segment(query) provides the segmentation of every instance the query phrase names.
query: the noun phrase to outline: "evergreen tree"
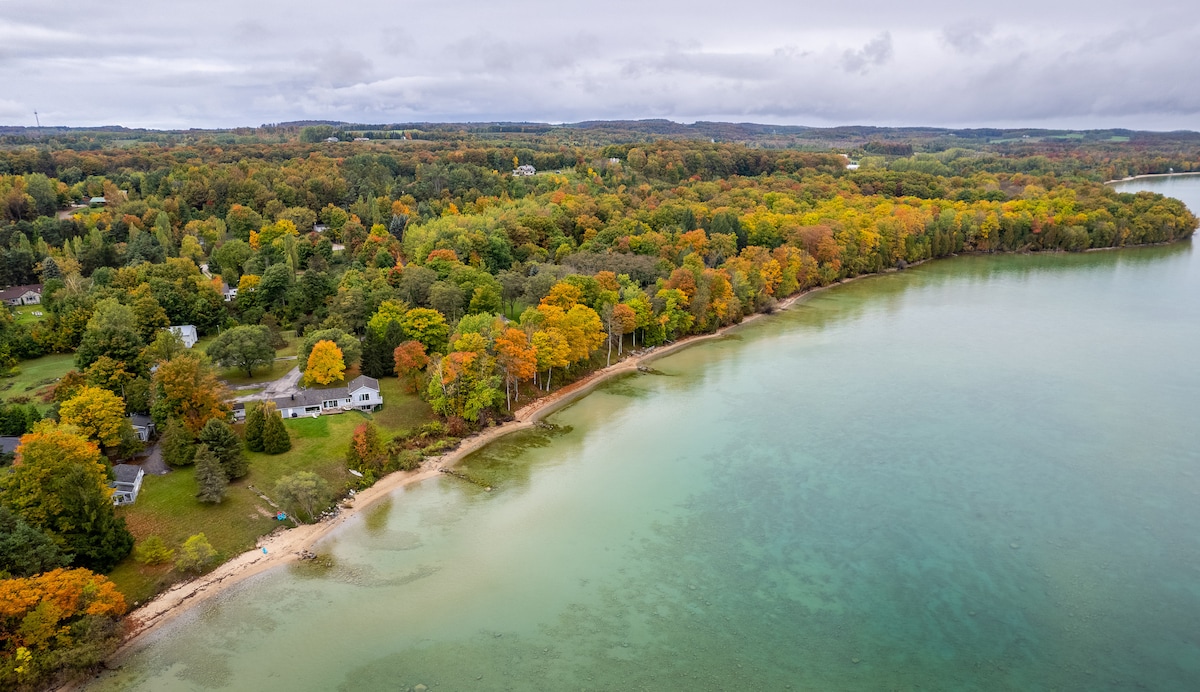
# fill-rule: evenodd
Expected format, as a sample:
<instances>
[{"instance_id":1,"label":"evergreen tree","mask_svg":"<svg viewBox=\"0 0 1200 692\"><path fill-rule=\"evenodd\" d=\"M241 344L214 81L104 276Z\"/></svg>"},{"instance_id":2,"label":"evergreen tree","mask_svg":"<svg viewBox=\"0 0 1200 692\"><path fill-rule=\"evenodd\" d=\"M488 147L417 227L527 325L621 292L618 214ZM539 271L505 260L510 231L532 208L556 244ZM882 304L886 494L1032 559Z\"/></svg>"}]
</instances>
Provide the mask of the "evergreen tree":
<instances>
[{"instance_id":1,"label":"evergreen tree","mask_svg":"<svg viewBox=\"0 0 1200 692\"><path fill-rule=\"evenodd\" d=\"M263 435L265 420L264 404L259 403L253 403L248 406L244 434L246 449L255 452L263 452Z\"/></svg>"},{"instance_id":2,"label":"evergreen tree","mask_svg":"<svg viewBox=\"0 0 1200 692\"><path fill-rule=\"evenodd\" d=\"M202 429L198 437L198 441L207 445L220 461L221 467L229 480L234 480L244 477L249 472L248 464L242 449L242 442L229 424L222 420L213 418L209 420Z\"/></svg>"},{"instance_id":3,"label":"evergreen tree","mask_svg":"<svg viewBox=\"0 0 1200 692\"><path fill-rule=\"evenodd\" d=\"M272 410L265 417L262 435L262 443L263 451L269 454L279 454L290 450L291 444L289 435L283 423L281 415L278 411Z\"/></svg>"},{"instance_id":4,"label":"evergreen tree","mask_svg":"<svg viewBox=\"0 0 1200 692\"><path fill-rule=\"evenodd\" d=\"M363 374L375 378L381 378L392 374L391 352L388 348L384 336L368 329L363 348L361 370Z\"/></svg>"},{"instance_id":5,"label":"evergreen tree","mask_svg":"<svg viewBox=\"0 0 1200 692\"><path fill-rule=\"evenodd\" d=\"M201 444L196 447L195 457L196 473L196 480L198 487L197 496L202 503L219 503L223 500L228 484L228 480L217 456L206 444Z\"/></svg>"},{"instance_id":6,"label":"evergreen tree","mask_svg":"<svg viewBox=\"0 0 1200 692\"><path fill-rule=\"evenodd\" d=\"M161 451L163 459L169 466L176 468L192 464L195 453L193 446L195 440L185 426L177 418L169 418L162 436L161 445Z\"/></svg>"}]
</instances>

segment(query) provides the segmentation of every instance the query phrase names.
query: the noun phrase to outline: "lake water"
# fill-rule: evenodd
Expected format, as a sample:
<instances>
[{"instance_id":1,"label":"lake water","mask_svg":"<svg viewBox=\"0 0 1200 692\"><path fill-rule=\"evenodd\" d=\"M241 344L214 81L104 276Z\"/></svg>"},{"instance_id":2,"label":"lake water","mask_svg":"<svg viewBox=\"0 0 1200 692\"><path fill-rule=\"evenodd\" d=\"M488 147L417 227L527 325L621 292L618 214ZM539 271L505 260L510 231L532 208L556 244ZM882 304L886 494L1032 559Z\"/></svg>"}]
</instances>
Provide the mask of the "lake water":
<instances>
[{"instance_id":1,"label":"lake water","mask_svg":"<svg viewBox=\"0 0 1200 692\"><path fill-rule=\"evenodd\" d=\"M492 493L448 477L403 490L340 529L317 549L332 556L335 567L298 566L260 575L167 625L95 690L403 690L422 684L433 690L1126 690L1193 690L1200 686L1200 377L1200 260L1189 241L1174 246L1074 255L966 257L864 280L815 295L792 309L655 363L661 373L616 380L550 419L557 428L514 436L467 460L464 470L495 485ZM1125 183L1180 196L1200 210L1200 177Z\"/></svg>"}]
</instances>

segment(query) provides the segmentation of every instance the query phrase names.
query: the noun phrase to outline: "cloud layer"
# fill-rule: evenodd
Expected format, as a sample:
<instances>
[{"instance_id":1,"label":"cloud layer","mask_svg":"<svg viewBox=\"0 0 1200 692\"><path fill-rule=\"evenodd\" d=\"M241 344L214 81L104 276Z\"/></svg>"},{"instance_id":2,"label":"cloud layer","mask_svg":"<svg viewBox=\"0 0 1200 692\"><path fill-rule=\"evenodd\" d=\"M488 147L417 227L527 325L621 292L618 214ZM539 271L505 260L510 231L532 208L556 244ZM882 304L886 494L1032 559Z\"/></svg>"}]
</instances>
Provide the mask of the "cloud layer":
<instances>
[{"instance_id":1,"label":"cloud layer","mask_svg":"<svg viewBox=\"0 0 1200 692\"><path fill-rule=\"evenodd\" d=\"M305 119L384 123L426 120L532 120L553 122L616 118L711 119L817 125L852 124L979 126L1025 125L1200 130L1200 75L1191 66L1188 48L1200 42L1200 11L1182 2L1096 0L1083 8L1076 2L1015 0L993 14L946 0L865 0L849 5L743 1L561 3L536 0L446 2L351 0L342 3L248 2L124 2L105 7L77 1L0 0L0 124L32 124L35 109L45 125L116 124L153 127L223 127Z\"/></svg>"}]
</instances>

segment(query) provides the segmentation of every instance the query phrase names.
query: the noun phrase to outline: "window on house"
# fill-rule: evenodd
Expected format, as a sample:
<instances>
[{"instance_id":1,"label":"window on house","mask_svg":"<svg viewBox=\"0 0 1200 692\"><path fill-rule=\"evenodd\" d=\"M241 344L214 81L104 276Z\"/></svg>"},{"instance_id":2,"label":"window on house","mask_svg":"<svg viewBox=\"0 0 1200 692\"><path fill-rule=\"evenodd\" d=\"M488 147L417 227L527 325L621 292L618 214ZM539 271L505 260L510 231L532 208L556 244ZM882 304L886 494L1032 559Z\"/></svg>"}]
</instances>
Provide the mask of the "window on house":
<instances>
[{"instance_id":1,"label":"window on house","mask_svg":"<svg viewBox=\"0 0 1200 692\"><path fill-rule=\"evenodd\" d=\"M365 393L360 395L360 401L369 401L370 397L369 393Z\"/></svg>"}]
</instances>

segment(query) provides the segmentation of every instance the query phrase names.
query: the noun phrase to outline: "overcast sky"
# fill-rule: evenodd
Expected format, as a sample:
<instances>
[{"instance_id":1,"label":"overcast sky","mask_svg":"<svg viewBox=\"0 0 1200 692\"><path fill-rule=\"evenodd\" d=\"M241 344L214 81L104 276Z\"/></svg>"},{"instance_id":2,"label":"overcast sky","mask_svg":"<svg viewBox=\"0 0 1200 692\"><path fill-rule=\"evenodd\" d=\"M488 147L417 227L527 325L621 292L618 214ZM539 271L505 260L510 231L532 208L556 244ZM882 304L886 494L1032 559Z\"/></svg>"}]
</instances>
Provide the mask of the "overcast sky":
<instances>
[{"instance_id":1,"label":"overcast sky","mask_svg":"<svg viewBox=\"0 0 1200 692\"><path fill-rule=\"evenodd\" d=\"M770 1L548 0L349 0L322 3L274 0L118 0L112 3L50 0L0 0L0 124L33 126L35 109L44 125L119 125L163 128L248 126L307 118L368 122L528 120L550 122L627 118L703 119L823 126L845 124L966 126L1125 127L1140 129L1200 129L1200 75L1193 52L1200 43L1200 2L1156 0L1014 0L988 4L957 0Z\"/></svg>"}]
</instances>

